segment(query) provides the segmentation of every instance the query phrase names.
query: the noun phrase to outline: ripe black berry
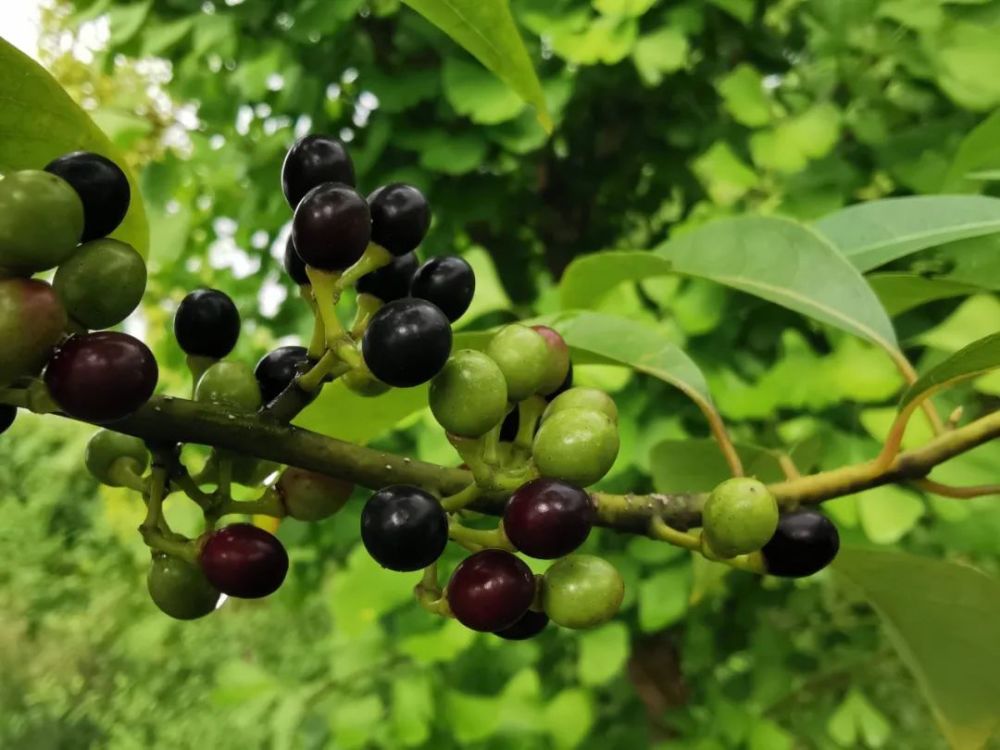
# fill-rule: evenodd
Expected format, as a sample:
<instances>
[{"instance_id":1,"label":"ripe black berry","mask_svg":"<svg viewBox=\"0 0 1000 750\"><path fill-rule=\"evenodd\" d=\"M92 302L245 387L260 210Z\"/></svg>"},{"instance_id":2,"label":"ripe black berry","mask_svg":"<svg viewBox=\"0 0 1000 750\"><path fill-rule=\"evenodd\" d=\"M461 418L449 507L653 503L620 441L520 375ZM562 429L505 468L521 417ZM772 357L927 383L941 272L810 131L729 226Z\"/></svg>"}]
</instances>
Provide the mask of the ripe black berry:
<instances>
[{"instance_id":1,"label":"ripe black berry","mask_svg":"<svg viewBox=\"0 0 1000 750\"><path fill-rule=\"evenodd\" d=\"M145 344L127 334L116 332L98 332L73 336L58 348L46 367L44 380L53 398L65 413L78 419L100 423L113 421L129 415L146 403L153 393L158 379L158 369L154 356Z\"/></svg>"},{"instance_id":2,"label":"ripe black berry","mask_svg":"<svg viewBox=\"0 0 1000 750\"><path fill-rule=\"evenodd\" d=\"M416 273L411 283L410 292L412 296L430 301L439 307L451 321L456 321L468 308L475 292L475 276L470 264L458 256L443 256L428 260Z\"/></svg>"},{"instance_id":3,"label":"ripe black berry","mask_svg":"<svg viewBox=\"0 0 1000 750\"><path fill-rule=\"evenodd\" d=\"M781 515L774 536L763 546L762 553L767 572L776 576L796 578L809 576L826 567L836 556L839 549L839 536L836 526L825 516L815 510L800 510Z\"/></svg>"},{"instance_id":4,"label":"ripe black berry","mask_svg":"<svg viewBox=\"0 0 1000 750\"><path fill-rule=\"evenodd\" d=\"M287 153L282 168L282 189L288 203L294 210L308 192L319 185L329 182L340 183L354 187L355 183L355 174L352 161L343 143L333 137L321 135L308 135L296 142Z\"/></svg>"},{"instance_id":5,"label":"ripe black berry","mask_svg":"<svg viewBox=\"0 0 1000 750\"><path fill-rule=\"evenodd\" d=\"M494 634L506 640L524 640L532 638L541 633L548 626L549 618L546 614L529 609L517 622L507 628L498 631Z\"/></svg>"},{"instance_id":6,"label":"ripe black berry","mask_svg":"<svg viewBox=\"0 0 1000 750\"><path fill-rule=\"evenodd\" d=\"M504 529L508 537L517 549L532 557L543 559L554 559L562 557L577 549L587 538L594 522L595 508L590 495L580 487L555 479L541 478L527 482L514 492L507 504L503 518Z\"/></svg>"},{"instance_id":7,"label":"ripe black berry","mask_svg":"<svg viewBox=\"0 0 1000 750\"><path fill-rule=\"evenodd\" d=\"M17 408L13 406L2 404L0 407L0 434L3 434L6 430L10 428L15 420L17 413Z\"/></svg>"},{"instance_id":8,"label":"ripe black berry","mask_svg":"<svg viewBox=\"0 0 1000 750\"><path fill-rule=\"evenodd\" d=\"M231 352L235 346L239 336L241 324L239 311L231 299L223 292L212 289L201 289L189 293L180 304L174 317L174 334L181 348L187 354L217 359L221 359Z\"/></svg>"},{"instance_id":9,"label":"ripe black berry","mask_svg":"<svg viewBox=\"0 0 1000 750\"><path fill-rule=\"evenodd\" d=\"M84 227L81 243L108 235L118 227L127 213L130 202L130 189L127 178L119 166L109 159L96 153L79 151L62 156L49 163L44 170L60 177L70 184L79 195L84 208Z\"/></svg>"},{"instance_id":10,"label":"ripe black berry","mask_svg":"<svg viewBox=\"0 0 1000 750\"><path fill-rule=\"evenodd\" d=\"M254 373L260 388L263 403L268 404L281 393L294 379L299 373L301 368L308 362L307 350L300 346L284 346L276 349L264 356L257 364Z\"/></svg>"},{"instance_id":11,"label":"ripe black berry","mask_svg":"<svg viewBox=\"0 0 1000 750\"><path fill-rule=\"evenodd\" d=\"M372 240L397 257L413 251L424 238L429 227L431 218L429 206L423 194L415 187L399 183L395 183L378 188L367 197L372 219Z\"/></svg>"},{"instance_id":12,"label":"ripe black berry","mask_svg":"<svg viewBox=\"0 0 1000 750\"><path fill-rule=\"evenodd\" d=\"M418 260L413 252L395 258L388 264L360 278L356 285L357 292L373 295L384 302L389 302L408 296L411 281L418 267Z\"/></svg>"},{"instance_id":13,"label":"ripe black berry","mask_svg":"<svg viewBox=\"0 0 1000 750\"><path fill-rule=\"evenodd\" d=\"M379 380L395 387L411 387L428 381L442 369L451 353L452 334L448 319L436 306L424 300L406 298L388 303L374 315L363 337L362 351L366 365Z\"/></svg>"},{"instance_id":14,"label":"ripe black berry","mask_svg":"<svg viewBox=\"0 0 1000 750\"><path fill-rule=\"evenodd\" d=\"M334 271L346 269L361 258L371 239L371 219L368 206L363 197L351 187L336 183L325 183L310 190L301 201L295 211L292 227L292 238L299 257L309 266L328 271Z\"/></svg>"},{"instance_id":15,"label":"ripe black berry","mask_svg":"<svg viewBox=\"0 0 1000 750\"><path fill-rule=\"evenodd\" d=\"M487 549L476 553L465 559L455 570L447 587L447 600L454 615L462 624L471 629L483 632L496 632L511 627L525 615L534 599L536 586L533 574L524 562L511 553L497 549Z\"/></svg>"},{"instance_id":16,"label":"ripe black berry","mask_svg":"<svg viewBox=\"0 0 1000 750\"><path fill-rule=\"evenodd\" d=\"M291 235L289 235L286 245L283 260L283 265L286 272L295 283L301 286L309 285L310 281L306 272L306 264L299 256L295 247Z\"/></svg>"},{"instance_id":17,"label":"ripe black berry","mask_svg":"<svg viewBox=\"0 0 1000 750\"><path fill-rule=\"evenodd\" d=\"M374 493L365 504L361 519L361 536L367 551L383 567L398 571L414 571L425 567L436 561L444 550L448 540L448 524L447 515L436 498L417 487L406 485L393 485Z\"/></svg>"},{"instance_id":18,"label":"ripe black berry","mask_svg":"<svg viewBox=\"0 0 1000 750\"><path fill-rule=\"evenodd\" d=\"M200 564L209 582L220 591L230 596L242 598L262 598L279 589L287 573L289 562L286 551L278 539L266 531L250 524L238 523L219 529L205 540L200 553Z\"/></svg>"}]
</instances>

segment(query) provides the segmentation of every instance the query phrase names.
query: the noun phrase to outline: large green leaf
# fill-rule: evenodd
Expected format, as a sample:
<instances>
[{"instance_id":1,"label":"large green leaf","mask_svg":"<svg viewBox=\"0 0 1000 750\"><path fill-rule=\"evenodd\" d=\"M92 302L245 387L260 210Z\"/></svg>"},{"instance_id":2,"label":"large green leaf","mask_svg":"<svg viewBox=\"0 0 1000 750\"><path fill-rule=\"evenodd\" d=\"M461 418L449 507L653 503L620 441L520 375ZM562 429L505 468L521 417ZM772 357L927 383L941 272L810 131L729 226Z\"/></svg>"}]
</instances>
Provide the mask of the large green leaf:
<instances>
[{"instance_id":1,"label":"large green leaf","mask_svg":"<svg viewBox=\"0 0 1000 750\"><path fill-rule=\"evenodd\" d=\"M933 301L975 294L982 291L982 288L945 279L923 277L917 274L901 272L886 272L869 275L867 279L889 314L894 316Z\"/></svg>"},{"instance_id":2,"label":"large green leaf","mask_svg":"<svg viewBox=\"0 0 1000 750\"><path fill-rule=\"evenodd\" d=\"M340 379L325 386L319 398L293 421L296 426L350 442L365 444L389 431L402 420L427 407L427 386L402 389L393 389L378 397L362 397L349 390Z\"/></svg>"},{"instance_id":3,"label":"large green leaf","mask_svg":"<svg viewBox=\"0 0 1000 750\"><path fill-rule=\"evenodd\" d=\"M894 552L866 550L843 548L833 566L835 571L858 587L881 617L893 644L921 687L943 732L954 750L976 750L983 747L1000 721L1000 581L971 567Z\"/></svg>"},{"instance_id":4,"label":"large green leaf","mask_svg":"<svg viewBox=\"0 0 1000 750\"><path fill-rule=\"evenodd\" d=\"M816 229L837 246L859 270L864 272L924 249L959 240L1000 232L1000 199L981 196L914 196L882 200L850 206L825 217L816 223Z\"/></svg>"},{"instance_id":5,"label":"large green leaf","mask_svg":"<svg viewBox=\"0 0 1000 750\"><path fill-rule=\"evenodd\" d=\"M924 374L908 388L901 398L900 405L901 410L917 400L951 384L976 377L982 374L1000 367L1000 332L975 341L946 359Z\"/></svg>"},{"instance_id":6,"label":"large green leaf","mask_svg":"<svg viewBox=\"0 0 1000 750\"><path fill-rule=\"evenodd\" d=\"M943 181L941 191L972 192L980 190L981 186L976 184L975 171L1000 169L1000 110L997 110L964 137L960 145Z\"/></svg>"},{"instance_id":7,"label":"large green leaf","mask_svg":"<svg viewBox=\"0 0 1000 750\"><path fill-rule=\"evenodd\" d=\"M562 308L566 309L591 308L608 291L621 283L671 273L671 264L656 254L644 251L621 251L596 253L576 258L566 269L559 284Z\"/></svg>"},{"instance_id":8,"label":"large green leaf","mask_svg":"<svg viewBox=\"0 0 1000 750\"><path fill-rule=\"evenodd\" d=\"M429 20L479 60L483 65L506 83L536 110L539 121L545 129L551 131L552 122L540 84L529 56L514 21L507 0L404 0L404 2Z\"/></svg>"},{"instance_id":9,"label":"large green leaf","mask_svg":"<svg viewBox=\"0 0 1000 750\"><path fill-rule=\"evenodd\" d=\"M93 151L109 157L125 169L132 192L131 206L125 220L112 236L129 243L145 255L148 250L149 231L143 203L135 180L115 147L83 109L79 107L48 72L32 59L0 37L0 167L0 171L15 169L40 169L56 157L75 150Z\"/></svg>"}]
</instances>

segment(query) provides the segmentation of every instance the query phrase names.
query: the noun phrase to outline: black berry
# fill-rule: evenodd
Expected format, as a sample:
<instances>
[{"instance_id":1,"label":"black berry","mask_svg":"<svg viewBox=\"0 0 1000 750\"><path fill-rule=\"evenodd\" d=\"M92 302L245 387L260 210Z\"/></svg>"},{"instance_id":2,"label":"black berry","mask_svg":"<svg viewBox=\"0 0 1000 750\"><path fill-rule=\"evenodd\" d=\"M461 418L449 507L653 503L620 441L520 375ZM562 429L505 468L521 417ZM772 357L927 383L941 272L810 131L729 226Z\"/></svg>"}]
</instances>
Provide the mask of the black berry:
<instances>
[{"instance_id":1,"label":"black berry","mask_svg":"<svg viewBox=\"0 0 1000 750\"><path fill-rule=\"evenodd\" d=\"M0 435L11 427L15 420L17 413L17 408L13 406L2 404L0 407Z\"/></svg>"},{"instance_id":2,"label":"black berry","mask_svg":"<svg viewBox=\"0 0 1000 750\"><path fill-rule=\"evenodd\" d=\"M276 591L281 585L287 573L289 562L286 551L278 539L266 531L250 524L238 523L217 530L206 539L201 550L199 561L207 579L216 589L230 596L241 598L262 598Z\"/></svg>"},{"instance_id":3,"label":"black berry","mask_svg":"<svg viewBox=\"0 0 1000 750\"><path fill-rule=\"evenodd\" d=\"M397 257L410 252L418 246L426 234L431 220L430 209L426 199L418 189L410 185L395 183L377 188L368 198L372 220L372 240Z\"/></svg>"},{"instance_id":4,"label":"black berry","mask_svg":"<svg viewBox=\"0 0 1000 750\"><path fill-rule=\"evenodd\" d=\"M393 485L374 493L366 503L361 516L361 538L368 552L383 567L398 571L415 571L430 565L440 557L448 541L448 524L447 515L436 498L417 487L406 485Z\"/></svg>"},{"instance_id":5,"label":"black berry","mask_svg":"<svg viewBox=\"0 0 1000 750\"><path fill-rule=\"evenodd\" d=\"M371 219L368 206L363 197L351 187L336 183L325 183L309 191L296 208L292 226L292 238L299 257L308 265L322 270L333 271L346 269L361 258L371 239Z\"/></svg>"},{"instance_id":6,"label":"black berry","mask_svg":"<svg viewBox=\"0 0 1000 750\"><path fill-rule=\"evenodd\" d=\"M509 627L495 632L496 635L503 639L517 641L530 639L541 633L548 626L549 618L546 614L529 609L519 620Z\"/></svg>"},{"instance_id":7,"label":"black berry","mask_svg":"<svg viewBox=\"0 0 1000 750\"><path fill-rule=\"evenodd\" d=\"M388 264L364 276L357 281L356 288L358 292L372 295L385 302L390 302L408 296L411 282L418 267L418 260L413 252L395 258Z\"/></svg>"},{"instance_id":8,"label":"black berry","mask_svg":"<svg viewBox=\"0 0 1000 750\"><path fill-rule=\"evenodd\" d=\"M525 483L513 493L506 506L503 518L504 529L508 537L517 549L532 557L543 559L554 559L562 557L576 550L587 538L594 523L595 509L590 495L584 490L572 484L555 479L540 478Z\"/></svg>"},{"instance_id":9,"label":"black berry","mask_svg":"<svg viewBox=\"0 0 1000 750\"><path fill-rule=\"evenodd\" d=\"M238 340L241 324L240 314L235 304L225 293L212 289L201 289L189 293L180 304L174 317L174 333L180 347L186 354L217 359L221 359L231 352Z\"/></svg>"},{"instance_id":10,"label":"black berry","mask_svg":"<svg viewBox=\"0 0 1000 750\"><path fill-rule=\"evenodd\" d=\"M464 560L455 570L447 587L447 600L456 619L470 629L485 632L496 632L511 627L525 615L534 599L536 587L534 576L526 564L511 553L497 549L487 549L476 553Z\"/></svg>"},{"instance_id":11,"label":"black berry","mask_svg":"<svg viewBox=\"0 0 1000 750\"><path fill-rule=\"evenodd\" d=\"M333 137L322 135L308 135L297 141L287 153L282 168L282 188L286 199L291 207L295 209L304 196L312 189L324 183L332 182L355 186L355 174L352 161L343 143Z\"/></svg>"},{"instance_id":12,"label":"black berry","mask_svg":"<svg viewBox=\"0 0 1000 750\"><path fill-rule=\"evenodd\" d=\"M448 319L436 306L424 300L407 298L388 303L373 316L363 338L362 349L365 362L372 374L384 383L396 387L410 387L429 381L443 368L451 352L452 334Z\"/></svg>"},{"instance_id":13,"label":"black berry","mask_svg":"<svg viewBox=\"0 0 1000 750\"><path fill-rule=\"evenodd\" d=\"M95 153L81 151L68 154L58 158L48 164L44 170L60 177L72 186L79 196L84 208L84 226L81 243L108 235L118 227L126 215L130 204L130 188L126 175L120 167L108 158Z\"/></svg>"},{"instance_id":14,"label":"black berry","mask_svg":"<svg viewBox=\"0 0 1000 750\"><path fill-rule=\"evenodd\" d=\"M762 553L766 569L772 575L795 578L810 576L826 567L837 555L840 543L837 528L827 517L814 510L800 510L781 515L774 536L763 546Z\"/></svg>"},{"instance_id":15,"label":"black berry","mask_svg":"<svg viewBox=\"0 0 1000 750\"><path fill-rule=\"evenodd\" d=\"M290 234L286 244L283 260L283 265L287 274L297 284L301 286L309 285L310 281L306 272L306 265L299 255L294 245L293 239Z\"/></svg>"},{"instance_id":16,"label":"black berry","mask_svg":"<svg viewBox=\"0 0 1000 750\"><path fill-rule=\"evenodd\" d=\"M468 308L475 292L475 276L470 264L458 256L443 256L430 259L418 269L411 283L410 292L412 296L430 301L439 307L451 321L456 321Z\"/></svg>"},{"instance_id":17,"label":"black berry","mask_svg":"<svg viewBox=\"0 0 1000 750\"><path fill-rule=\"evenodd\" d=\"M276 349L264 356L257 364L254 371L261 393L263 403L269 403L287 388L308 362L307 350L300 346L284 346Z\"/></svg>"}]
</instances>

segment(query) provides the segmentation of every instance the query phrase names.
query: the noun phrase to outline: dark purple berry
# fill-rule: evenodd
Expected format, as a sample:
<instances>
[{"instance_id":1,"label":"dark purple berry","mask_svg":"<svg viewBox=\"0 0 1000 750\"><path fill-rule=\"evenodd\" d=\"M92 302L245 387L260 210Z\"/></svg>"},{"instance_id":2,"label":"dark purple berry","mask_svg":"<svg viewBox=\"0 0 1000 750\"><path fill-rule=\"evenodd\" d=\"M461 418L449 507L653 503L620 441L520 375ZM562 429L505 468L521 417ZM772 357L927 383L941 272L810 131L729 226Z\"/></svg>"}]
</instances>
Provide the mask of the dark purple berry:
<instances>
[{"instance_id":1,"label":"dark purple berry","mask_svg":"<svg viewBox=\"0 0 1000 750\"><path fill-rule=\"evenodd\" d=\"M286 272L293 281L300 286L308 285L311 283L306 272L306 263L300 258L296 249L291 235L289 235L284 252L283 265Z\"/></svg>"},{"instance_id":2,"label":"dark purple berry","mask_svg":"<svg viewBox=\"0 0 1000 750\"><path fill-rule=\"evenodd\" d=\"M280 587L287 573L289 562L286 551L278 539L266 531L250 524L238 523L217 530L206 539L200 553L200 564L209 582L221 592L233 597L253 599L268 596Z\"/></svg>"},{"instance_id":3,"label":"dark purple berry","mask_svg":"<svg viewBox=\"0 0 1000 750\"><path fill-rule=\"evenodd\" d=\"M578 486L556 479L540 478L526 483L516 490L508 501L503 518L504 529L508 537L517 549L532 557L543 559L554 559L562 557L574 551L587 539L595 519L595 507L589 494Z\"/></svg>"},{"instance_id":4,"label":"dark purple berry","mask_svg":"<svg viewBox=\"0 0 1000 750\"><path fill-rule=\"evenodd\" d=\"M378 188L368 196L372 220L372 241L384 248L394 255L401 256L416 249L426 234L431 220L430 209L426 199L418 189L410 185L395 183Z\"/></svg>"},{"instance_id":5,"label":"dark purple berry","mask_svg":"<svg viewBox=\"0 0 1000 750\"><path fill-rule=\"evenodd\" d=\"M0 407L0 434L2 434L11 427L15 420L17 413L17 408L13 406L2 404Z\"/></svg>"},{"instance_id":6,"label":"dark purple berry","mask_svg":"<svg viewBox=\"0 0 1000 750\"><path fill-rule=\"evenodd\" d=\"M365 362L372 374L386 384L396 387L412 387L431 380L444 366L450 354L452 341L452 334L448 319L436 306L424 300L405 298L386 304L373 316L363 338L362 349Z\"/></svg>"},{"instance_id":7,"label":"dark purple berry","mask_svg":"<svg viewBox=\"0 0 1000 750\"><path fill-rule=\"evenodd\" d=\"M384 302L390 302L408 296L411 281L418 267L418 260L413 252L395 258L389 264L360 278L356 285L357 292L373 295Z\"/></svg>"},{"instance_id":8,"label":"dark purple berry","mask_svg":"<svg viewBox=\"0 0 1000 750\"><path fill-rule=\"evenodd\" d=\"M288 387L299 373L304 370L308 362L307 350L300 346L284 346L276 349L267 354L257 363L254 373L260 388L263 404L269 403Z\"/></svg>"},{"instance_id":9,"label":"dark purple berry","mask_svg":"<svg viewBox=\"0 0 1000 750\"><path fill-rule=\"evenodd\" d=\"M199 289L191 292L183 299L176 312L174 320L174 333L180 347L186 354L214 359L221 359L231 352L238 340L241 327L241 319L238 309L228 295L216 289Z\"/></svg>"},{"instance_id":10,"label":"dark purple berry","mask_svg":"<svg viewBox=\"0 0 1000 750\"><path fill-rule=\"evenodd\" d=\"M106 236L118 227L126 215L130 204L130 188L126 175L120 167L108 158L95 153L81 151L64 155L51 162L45 167L45 171L57 175L71 185L80 197L84 210L84 226L81 243Z\"/></svg>"},{"instance_id":11,"label":"dark purple berry","mask_svg":"<svg viewBox=\"0 0 1000 750\"><path fill-rule=\"evenodd\" d=\"M363 197L351 187L337 183L325 183L310 190L301 201L295 211L292 227L292 239L298 255L308 266L328 271L344 270L361 258L371 239L371 219L368 206Z\"/></svg>"},{"instance_id":12,"label":"dark purple berry","mask_svg":"<svg viewBox=\"0 0 1000 750\"><path fill-rule=\"evenodd\" d=\"M507 628L495 632L496 635L503 639L517 641L530 639L541 633L548 626L549 618L546 614L529 609L517 622Z\"/></svg>"},{"instance_id":13,"label":"dark purple berry","mask_svg":"<svg viewBox=\"0 0 1000 750\"><path fill-rule=\"evenodd\" d=\"M374 493L366 503L361 515L361 538L367 550L374 560L384 567L395 571L413 571L426 567L436 561L444 550L448 540L448 522L446 513L436 498L418 487L406 485L393 485Z\"/></svg>"},{"instance_id":14,"label":"dark purple berry","mask_svg":"<svg viewBox=\"0 0 1000 750\"><path fill-rule=\"evenodd\" d=\"M524 562L511 553L497 549L486 549L472 555L461 562L454 572L447 587L447 600L454 615L462 624L471 629L483 632L496 632L511 627L523 617L534 600L536 587L534 575Z\"/></svg>"},{"instance_id":15,"label":"dark purple berry","mask_svg":"<svg viewBox=\"0 0 1000 750\"><path fill-rule=\"evenodd\" d=\"M466 311L471 303L475 289L475 275L468 262L457 256L443 256L430 259L418 269L411 283L410 290L411 296L427 300L435 304L443 311L450 321L455 321Z\"/></svg>"},{"instance_id":16,"label":"dark purple berry","mask_svg":"<svg viewBox=\"0 0 1000 750\"><path fill-rule=\"evenodd\" d=\"M763 546L762 553L767 572L775 576L797 578L809 576L821 570L831 563L839 551L839 534L835 525L824 515L814 510L800 510L782 514L779 520L777 529L771 539Z\"/></svg>"},{"instance_id":17,"label":"dark purple berry","mask_svg":"<svg viewBox=\"0 0 1000 750\"><path fill-rule=\"evenodd\" d=\"M340 183L353 187L355 183L355 174L352 161L343 143L333 137L322 135L308 135L296 142L287 153L282 168L282 188L286 199L291 207L295 209L304 196L312 189L324 183Z\"/></svg>"}]
</instances>

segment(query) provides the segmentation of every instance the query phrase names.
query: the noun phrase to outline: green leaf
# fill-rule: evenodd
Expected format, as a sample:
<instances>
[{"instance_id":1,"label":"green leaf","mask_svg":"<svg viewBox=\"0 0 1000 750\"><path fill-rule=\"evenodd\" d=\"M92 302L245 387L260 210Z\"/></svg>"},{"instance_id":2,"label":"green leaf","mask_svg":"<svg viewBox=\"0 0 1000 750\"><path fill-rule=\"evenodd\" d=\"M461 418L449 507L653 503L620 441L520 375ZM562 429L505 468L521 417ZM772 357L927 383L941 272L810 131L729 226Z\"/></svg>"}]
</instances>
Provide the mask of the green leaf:
<instances>
[{"instance_id":1,"label":"green leaf","mask_svg":"<svg viewBox=\"0 0 1000 750\"><path fill-rule=\"evenodd\" d=\"M553 126L538 78L510 11L508 0L402 0L438 27L475 57L488 69L505 82L536 110L539 121L548 132Z\"/></svg>"},{"instance_id":2,"label":"green leaf","mask_svg":"<svg viewBox=\"0 0 1000 750\"><path fill-rule=\"evenodd\" d=\"M296 426L350 442L365 444L389 431L405 418L427 407L427 386L403 389L393 389L382 395L373 398L359 396L348 389L340 380L325 386L320 396L293 421Z\"/></svg>"},{"instance_id":3,"label":"green leaf","mask_svg":"<svg viewBox=\"0 0 1000 750\"><path fill-rule=\"evenodd\" d=\"M114 146L83 109L79 107L44 68L4 40L0 40L0 103L0 170L41 169L51 160L71 151L88 150L103 154L117 163L125 170L131 188L132 198L128 214L121 225L111 236L133 245L145 257L149 248L149 231L143 202L135 178Z\"/></svg>"},{"instance_id":4,"label":"green leaf","mask_svg":"<svg viewBox=\"0 0 1000 750\"><path fill-rule=\"evenodd\" d=\"M908 388L901 398L899 409L904 409L916 400L928 396L934 392L960 381L973 378L1000 367L1000 332L975 341L946 359L924 374Z\"/></svg>"},{"instance_id":5,"label":"green leaf","mask_svg":"<svg viewBox=\"0 0 1000 750\"><path fill-rule=\"evenodd\" d=\"M619 284L628 281L635 281L670 273L671 264L653 253L642 251L610 251L591 254L576 258L566 269L559 284L561 303L564 310L595 308L605 294Z\"/></svg>"},{"instance_id":6,"label":"green leaf","mask_svg":"<svg viewBox=\"0 0 1000 750\"><path fill-rule=\"evenodd\" d=\"M681 31L671 26L665 26L639 38L632 50L632 59L641 78L647 86L656 86L661 83L665 75L677 71L684 67L689 51L689 45L687 39Z\"/></svg>"},{"instance_id":7,"label":"green leaf","mask_svg":"<svg viewBox=\"0 0 1000 750\"><path fill-rule=\"evenodd\" d=\"M915 274L900 272L884 272L867 276L868 281L890 316L896 316L920 306L934 301L973 294L982 291L980 287L938 278L928 278Z\"/></svg>"},{"instance_id":8,"label":"green leaf","mask_svg":"<svg viewBox=\"0 0 1000 750\"><path fill-rule=\"evenodd\" d=\"M524 109L524 101L500 80L478 65L460 60L450 58L445 62L442 80L446 97L452 106L459 114L466 115L475 123L490 125L501 123L514 118Z\"/></svg>"},{"instance_id":9,"label":"green leaf","mask_svg":"<svg viewBox=\"0 0 1000 750\"><path fill-rule=\"evenodd\" d=\"M692 568L688 563L665 568L642 580L638 592L639 618L639 627L644 632L655 632L681 620L688 609L692 583Z\"/></svg>"},{"instance_id":10,"label":"green leaf","mask_svg":"<svg viewBox=\"0 0 1000 750\"><path fill-rule=\"evenodd\" d=\"M427 675L420 673L414 673L392 682L392 698L391 723L396 738L403 747L414 747L424 744L430 736L430 724L434 715L434 704L432 686Z\"/></svg>"},{"instance_id":11,"label":"green leaf","mask_svg":"<svg viewBox=\"0 0 1000 750\"><path fill-rule=\"evenodd\" d=\"M368 745L374 727L382 721L385 710L381 698L376 694L369 694L362 697L346 698L339 701L329 719L331 727L336 738L337 747L352 750Z\"/></svg>"},{"instance_id":12,"label":"green leaf","mask_svg":"<svg viewBox=\"0 0 1000 750\"><path fill-rule=\"evenodd\" d=\"M816 223L816 229L830 240L860 271L867 271L924 249L963 239L982 236L1000 232L1000 199L980 196L912 196L869 202L848 207L825 217Z\"/></svg>"},{"instance_id":13,"label":"green leaf","mask_svg":"<svg viewBox=\"0 0 1000 750\"><path fill-rule=\"evenodd\" d=\"M448 690L445 694L443 715L457 741L464 744L477 742L486 739L496 732L499 724L498 698L481 696L460 692L456 690Z\"/></svg>"},{"instance_id":14,"label":"green leaf","mask_svg":"<svg viewBox=\"0 0 1000 750\"><path fill-rule=\"evenodd\" d=\"M741 160L726 141L717 141L705 152L692 161L691 166L695 174L705 186L713 202L721 206L731 206L737 202L760 182L757 173Z\"/></svg>"},{"instance_id":15,"label":"green leaf","mask_svg":"<svg viewBox=\"0 0 1000 750\"><path fill-rule=\"evenodd\" d=\"M545 708L545 721L546 727L553 740L553 746L558 750L570 750L578 745L588 736L595 721L594 708L590 695L587 691L576 688L569 688L559 692Z\"/></svg>"},{"instance_id":16,"label":"green leaf","mask_svg":"<svg viewBox=\"0 0 1000 750\"><path fill-rule=\"evenodd\" d=\"M749 127L762 127L772 120L771 103L764 89L762 75L749 63L742 63L737 66L717 84L717 88L723 99L726 108L738 122Z\"/></svg>"},{"instance_id":17,"label":"green leaf","mask_svg":"<svg viewBox=\"0 0 1000 750\"><path fill-rule=\"evenodd\" d=\"M715 441L711 439L692 439L688 440L664 440L652 448L650 460L654 486L658 492L689 492L710 491L718 484L732 475ZM747 444L736 444L736 449L740 456L747 476L753 476L766 483L780 481L784 477L775 454L767 449Z\"/></svg>"},{"instance_id":18,"label":"green leaf","mask_svg":"<svg viewBox=\"0 0 1000 750\"><path fill-rule=\"evenodd\" d=\"M881 618L891 641L906 665L913 673L949 743L958 750L974 750L982 747L1000 723L1000 641L997 637L997 624L1000 620L1000 581L968 566L895 552L867 550L847 547L842 549L833 565L835 571L860 589Z\"/></svg>"},{"instance_id":19,"label":"green leaf","mask_svg":"<svg viewBox=\"0 0 1000 750\"><path fill-rule=\"evenodd\" d=\"M600 628L581 634L578 640L579 648L577 663L577 672L582 685L602 685L620 674L629 654L629 635L627 627L622 622L612 622Z\"/></svg>"},{"instance_id":20,"label":"green leaf","mask_svg":"<svg viewBox=\"0 0 1000 750\"><path fill-rule=\"evenodd\" d=\"M913 529L924 514L925 508L923 501L915 493L894 485L888 485L863 492L857 496L857 507L861 526L869 540L878 544L895 544Z\"/></svg>"}]
</instances>

